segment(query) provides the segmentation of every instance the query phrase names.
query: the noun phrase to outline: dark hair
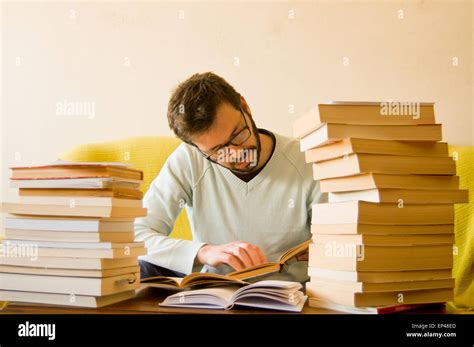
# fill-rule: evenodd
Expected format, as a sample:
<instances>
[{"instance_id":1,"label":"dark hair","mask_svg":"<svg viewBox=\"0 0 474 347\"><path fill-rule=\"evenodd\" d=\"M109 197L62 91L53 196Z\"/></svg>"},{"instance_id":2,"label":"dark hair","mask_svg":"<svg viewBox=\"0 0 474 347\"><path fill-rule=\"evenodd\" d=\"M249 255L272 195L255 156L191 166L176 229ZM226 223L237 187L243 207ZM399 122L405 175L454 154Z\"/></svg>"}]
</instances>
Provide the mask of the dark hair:
<instances>
[{"instance_id":1,"label":"dark hair","mask_svg":"<svg viewBox=\"0 0 474 347\"><path fill-rule=\"evenodd\" d=\"M217 108L222 102L227 102L237 109L240 109L240 94L223 78L211 72L196 73L175 88L169 101L167 114L169 126L177 136L185 142L190 143L193 135L201 133L209 129L213 122L216 115Z\"/></svg>"}]
</instances>

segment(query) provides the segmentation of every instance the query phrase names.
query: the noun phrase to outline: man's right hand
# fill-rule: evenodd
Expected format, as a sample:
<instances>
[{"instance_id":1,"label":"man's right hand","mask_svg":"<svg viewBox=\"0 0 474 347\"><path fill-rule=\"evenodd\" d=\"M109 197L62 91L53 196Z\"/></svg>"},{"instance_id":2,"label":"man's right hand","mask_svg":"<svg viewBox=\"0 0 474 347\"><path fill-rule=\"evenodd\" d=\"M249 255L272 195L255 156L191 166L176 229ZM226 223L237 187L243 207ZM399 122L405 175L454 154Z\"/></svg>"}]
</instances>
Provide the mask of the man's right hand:
<instances>
[{"instance_id":1,"label":"man's right hand","mask_svg":"<svg viewBox=\"0 0 474 347\"><path fill-rule=\"evenodd\" d=\"M268 262L264 254L259 247L249 243L241 241L234 242L222 245L205 245L198 251L196 259L200 264L205 264L214 267L225 264L233 268L238 271L253 266Z\"/></svg>"}]
</instances>

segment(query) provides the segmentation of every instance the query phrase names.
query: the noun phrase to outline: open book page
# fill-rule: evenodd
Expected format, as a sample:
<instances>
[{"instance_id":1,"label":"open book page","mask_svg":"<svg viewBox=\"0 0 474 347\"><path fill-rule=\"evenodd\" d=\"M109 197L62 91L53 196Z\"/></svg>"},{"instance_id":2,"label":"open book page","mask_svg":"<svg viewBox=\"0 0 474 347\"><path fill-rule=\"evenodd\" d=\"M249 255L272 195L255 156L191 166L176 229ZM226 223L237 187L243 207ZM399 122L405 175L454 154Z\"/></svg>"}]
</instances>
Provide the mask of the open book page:
<instances>
[{"instance_id":1,"label":"open book page","mask_svg":"<svg viewBox=\"0 0 474 347\"><path fill-rule=\"evenodd\" d=\"M238 279L248 279L258 277L268 273L277 272L281 270L281 264L277 263L266 263L247 268L243 270L231 272L227 276Z\"/></svg>"},{"instance_id":2,"label":"open book page","mask_svg":"<svg viewBox=\"0 0 474 347\"><path fill-rule=\"evenodd\" d=\"M184 278L180 285L184 288L190 288L194 289L198 288L215 286L228 285L232 285L241 286L247 284L247 283L239 279L233 278L229 276L220 274L208 273L192 273Z\"/></svg>"},{"instance_id":3,"label":"open book page","mask_svg":"<svg viewBox=\"0 0 474 347\"><path fill-rule=\"evenodd\" d=\"M254 290L258 291L260 289L278 289L280 292L285 291L292 291L300 289L302 287L301 283L288 281L269 280L267 281L263 281L255 283L240 289L238 292Z\"/></svg>"},{"instance_id":4,"label":"open book page","mask_svg":"<svg viewBox=\"0 0 474 347\"><path fill-rule=\"evenodd\" d=\"M298 312L302 310L307 298L300 290L302 287L301 283L295 282L270 280L255 283L239 289L235 293L232 300L235 305L246 306L260 308Z\"/></svg>"},{"instance_id":5,"label":"open book page","mask_svg":"<svg viewBox=\"0 0 474 347\"><path fill-rule=\"evenodd\" d=\"M165 306L177 307L200 308L223 309L231 309L234 305L238 305L296 312L300 312L307 298L300 290L302 286L299 282L279 281L262 281L257 283L251 284L240 288L237 286L232 285L224 287L192 290L174 294L165 299L160 305Z\"/></svg>"},{"instance_id":6,"label":"open book page","mask_svg":"<svg viewBox=\"0 0 474 347\"><path fill-rule=\"evenodd\" d=\"M301 254L305 253L312 242L312 240L308 240L284 252L279 258L279 262L271 262L258 265L244 269L245 270L236 271L229 273L228 276L238 279L248 279L258 277L270 273L275 272L279 272L282 268L285 263Z\"/></svg>"},{"instance_id":7,"label":"open book page","mask_svg":"<svg viewBox=\"0 0 474 347\"><path fill-rule=\"evenodd\" d=\"M149 277L141 280L142 286L145 287L150 287L166 289L171 290L181 290L180 285L183 279L183 278L174 277L160 276L157 276L153 277Z\"/></svg>"},{"instance_id":8,"label":"open book page","mask_svg":"<svg viewBox=\"0 0 474 347\"><path fill-rule=\"evenodd\" d=\"M308 297L301 292L299 292L294 294L293 302L281 300L274 297L271 297L258 294L255 294L251 296L245 296L238 299L235 303L235 305L258 308L277 310L287 311L294 312L301 312Z\"/></svg>"},{"instance_id":9,"label":"open book page","mask_svg":"<svg viewBox=\"0 0 474 347\"><path fill-rule=\"evenodd\" d=\"M166 307L181 307L211 309L228 309L232 307L232 298L234 294L238 289L238 286L226 286L228 287L208 288L185 291L171 295L164 300L160 305Z\"/></svg>"},{"instance_id":10,"label":"open book page","mask_svg":"<svg viewBox=\"0 0 474 347\"><path fill-rule=\"evenodd\" d=\"M308 250L309 246L312 242L312 240L308 240L288 250L284 253L281 255L279 259L281 264L285 263L289 260L298 256L304 253Z\"/></svg>"},{"instance_id":11,"label":"open book page","mask_svg":"<svg viewBox=\"0 0 474 347\"><path fill-rule=\"evenodd\" d=\"M295 293L299 291L302 287L301 283L295 282L272 280L267 281L263 281L257 282L241 288L235 292L233 300L235 302L240 298L247 296L256 295L264 295L272 297L276 299L281 299L285 302L292 299Z\"/></svg>"},{"instance_id":12,"label":"open book page","mask_svg":"<svg viewBox=\"0 0 474 347\"><path fill-rule=\"evenodd\" d=\"M50 163L46 165L30 166L13 166L9 167L12 169L17 168L37 168L35 167L41 168L63 166L111 166L128 168L132 166L134 166L133 165L129 163L117 162L76 162L66 161L61 159L57 159L57 160Z\"/></svg>"},{"instance_id":13,"label":"open book page","mask_svg":"<svg viewBox=\"0 0 474 347\"><path fill-rule=\"evenodd\" d=\"M61 159L57 159L56 161L50 163L49 166L72 166L80 164L80 165L89 166L112 166L129 167L133 166L133 165L129 163L117 162L76 162L66 161Z\"/></svg>"},{"instance_id":14,"label":"open book page","mask_svg":"<svg viewBox=\"0 0 474 347\"><path fill-rule=\"evenodd\" d=\"M247 284L249 284L241 280L230 277L226 275L207 273L193 273L182 278L161 276L159 276L146 278L141 280L143 286L150 287L174 290L194 289L210 287L215 287L227 285L234 285L239 287Z\"/></svg>"}]
</instances>

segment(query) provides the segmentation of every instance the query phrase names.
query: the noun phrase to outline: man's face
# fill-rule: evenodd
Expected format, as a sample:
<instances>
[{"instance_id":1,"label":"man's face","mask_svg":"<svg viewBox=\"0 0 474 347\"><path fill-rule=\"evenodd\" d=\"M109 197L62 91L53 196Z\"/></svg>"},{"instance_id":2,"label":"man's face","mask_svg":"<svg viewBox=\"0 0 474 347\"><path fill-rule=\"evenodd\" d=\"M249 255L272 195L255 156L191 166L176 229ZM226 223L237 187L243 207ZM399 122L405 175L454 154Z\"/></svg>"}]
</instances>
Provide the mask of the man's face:
<instances>
[{"instance_id":1,"label":"man's face","mask_svg":"<svg viewBox=\"0 0 474 347\"><path fill-rule=\"evenodd\" d=\"M222 166L238 173L250 173L256 170L259 160L261 147L257 129L249 113L236 110L230 103L223 103L218 106L215 119L211 128L201 134L193 136L192 141L205 155L213 154L210 159ZM221 147L230 141L233 142L226 147ZM247 125L248 130L245 129Z\"/></svg>"}]
</instances>

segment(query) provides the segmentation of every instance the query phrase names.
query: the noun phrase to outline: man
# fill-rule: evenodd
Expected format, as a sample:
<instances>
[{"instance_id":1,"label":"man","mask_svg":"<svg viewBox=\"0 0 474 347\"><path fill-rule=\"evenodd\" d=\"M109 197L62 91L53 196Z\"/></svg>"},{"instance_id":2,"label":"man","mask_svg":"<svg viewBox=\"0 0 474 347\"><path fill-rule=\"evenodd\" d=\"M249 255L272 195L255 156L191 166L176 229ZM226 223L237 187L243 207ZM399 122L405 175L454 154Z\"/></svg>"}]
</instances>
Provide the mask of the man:
<instances>
[{"instance_id":1,"label":"man","mask_svg":"<svg viewBox=\"0 0 474 347\"><path fill-rule=\"evenodd\" d=\"M144 198L144 205L148 210L148 216L136 220L135 227L136 240L145 242L149 254L140 258L141 278L160 275L180 276L199 271L222 273L242 269L269 261L276 261L284 251L310 238L311 204L323 201L318 182L313 181L311 166L305 163L304 154L299 151L298 141L256 127L251 110L245 99L221 77L211 72L193 75L174 90L168 105L168 119L170 128L184 142L170 155L159 174L152 183ZM187 212L193 236L192 241L169 238L176 218L184 206ZM303 282L307 277L307 262L301 261L289 265L288 271L276 277Z\"/></svg>"}]
</instances>

